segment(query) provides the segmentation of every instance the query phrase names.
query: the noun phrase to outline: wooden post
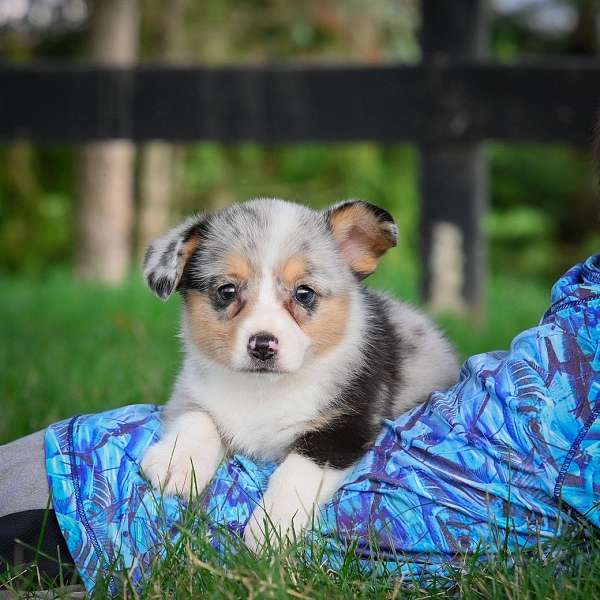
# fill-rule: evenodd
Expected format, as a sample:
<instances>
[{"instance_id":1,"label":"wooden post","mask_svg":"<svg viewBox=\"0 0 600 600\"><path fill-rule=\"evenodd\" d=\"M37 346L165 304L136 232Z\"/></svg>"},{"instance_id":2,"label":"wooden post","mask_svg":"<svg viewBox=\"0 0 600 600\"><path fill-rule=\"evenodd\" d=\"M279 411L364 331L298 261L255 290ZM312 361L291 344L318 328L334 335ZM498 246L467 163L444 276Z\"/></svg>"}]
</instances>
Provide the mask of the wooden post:
<instances>
[{"instance_id":1,"label":"wooden post","mask_svg":"<svg viewBox=\"0 0 600 600\"><path fill-rule=\"evenodd\" d=\"M424 123L425 131L420 147L421 247L423 266L422 292L425 300L436 311L469 312L481 315L487 255L485 239L481 229L481 221L486 209L488 192L488 167L482 143L458 141L469 125L467 112L460 113L461 106L453 106L457 98L430 67L456 60L471 60L485 57L487 47L487 0L421 0L421 45L424 65L428 73L429 111ZM452 121L441 123L440 118Z\"/></svg>"},{"instance_id":2,"label":"wooden post","mask_svg":"<svg viewBox=\"0 0 600 600\"><path fill-rule=\"evenodd\" d=\"M177 192L177 186L183 156L180 148L166 141L156 140L148 142L141 147L139 163L139 199L137 241L137 256L142 257L151 241L166 231L171 224L174 197ZM189 0L172 0L158 7L160 11L160 34L157 45L157 59L167 63L182 62L185 58L185 41L186 12L190 4Z\"/></svg>"},{"instance_id":3,"label":"wooden post","mask_svg":"<svg viewBox=\"0 0 600 600\"><path fill-rule=\"evenodd\" d=\"M78 237L76 257L76 272L81 278L98 280L109 283L119 283L127 276L130 262L131 231L133 220L134 167L135 147L131 140L121 140L96 141L83 145L80 156L78 217L77 221ZM90 26L90 56L96 63L107 66L131 67L136 61L138 53L140 11L139 0L104 0L96 3Z\"/></svg>"}]
</instances>

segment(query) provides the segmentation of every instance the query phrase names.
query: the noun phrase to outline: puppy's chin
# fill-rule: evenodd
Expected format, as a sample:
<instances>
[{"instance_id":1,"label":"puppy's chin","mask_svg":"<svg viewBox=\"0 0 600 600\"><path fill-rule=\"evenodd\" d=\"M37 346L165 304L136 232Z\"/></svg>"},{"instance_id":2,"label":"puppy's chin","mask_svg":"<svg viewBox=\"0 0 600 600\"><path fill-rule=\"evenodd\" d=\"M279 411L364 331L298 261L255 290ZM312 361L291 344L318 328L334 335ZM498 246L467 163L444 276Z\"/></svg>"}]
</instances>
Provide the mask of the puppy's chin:
<instances>
[{"instance_id":1,"label":"puppy's chin","mask_svg":"<svg viewBox=\"0 0 600 600\"><path fill-rule=\"evenodd\" d=\"M279 376L291 373L291 372L275 362L271 363L270 361L260 362L255 362L253 361L236 369L238 371L251 374L255 374L258 376Z\"/></svg>"},{"instance_id":2,"label":"puppy's chin","mask_svg":"<svg viewBox=\"0 0 600 600\"><path fill-rule=\"evenodd\" d=\"M290 373L289 372L272 369L256 369L247 368L237 371L249 375L255 375L256 377L268 379L275 379L280 378Z\"/></svg>"}]
</instances>

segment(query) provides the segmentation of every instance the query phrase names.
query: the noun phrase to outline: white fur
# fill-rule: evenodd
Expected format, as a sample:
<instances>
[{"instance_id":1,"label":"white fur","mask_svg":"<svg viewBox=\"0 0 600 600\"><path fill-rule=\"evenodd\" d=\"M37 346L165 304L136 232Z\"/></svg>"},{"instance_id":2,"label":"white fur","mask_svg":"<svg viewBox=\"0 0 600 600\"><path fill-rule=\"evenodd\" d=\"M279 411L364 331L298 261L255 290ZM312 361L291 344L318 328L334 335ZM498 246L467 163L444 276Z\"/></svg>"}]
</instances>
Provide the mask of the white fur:
<instances>
[{"instance_id":1,"label":"white fur","mask_svg":"<svg viewBox=\"0 0 600 600\"><path fill-rule=\"evenodd\" d=\"M404 370L404 380L401 392L394 403L395 413L399 415L411 408L418 402L426 400L430 393L439 387L441 381L447 385L455 380L459 370L459 364L451 345L437 328L432 327L431 322L427 316L417 309L379 292L380 297L384 298L389 308L388 312L394 326L403 333L407 342L412 344L413 350L407 358Z\"/></svg>"},{"instance_id":2,"label":"white fur","mask_svg":"<svg viewBox=\"0 0 600 600\"><path fill-rule=\"evenodd\" d=\"M244 531L244 541L251 550L259 551L268 539L273 546L283 540L301 534L304 529L318 519L315 509L318 505L330 499L342 482L349 470L322 468L310 460L298 454L290 453L270 478L269 484L260 504L256 507Z\"/></svg>"}]
</instances>

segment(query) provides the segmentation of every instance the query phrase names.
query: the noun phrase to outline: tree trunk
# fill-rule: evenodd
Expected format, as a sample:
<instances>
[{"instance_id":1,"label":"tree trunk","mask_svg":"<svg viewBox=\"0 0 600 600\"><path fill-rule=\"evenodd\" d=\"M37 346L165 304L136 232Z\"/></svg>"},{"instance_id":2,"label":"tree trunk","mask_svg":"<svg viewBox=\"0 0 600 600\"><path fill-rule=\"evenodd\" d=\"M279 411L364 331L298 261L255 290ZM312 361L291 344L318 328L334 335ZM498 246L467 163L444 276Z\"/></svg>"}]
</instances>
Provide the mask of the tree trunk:
<instances>
[{"instance_id":1,"label":"tree trunk","mask_svg":"<svg viewBox=\"0 0 600 600\"><path fill-rule=\"evenodd\" d=\"M79 211L78 218L78 242L76 260L76 270L79 277L113 283L121 282L129 272L131 234L133 215L133 172L135 147L130 141L91 142L83 146L80 157ZM130 66L136 62L138 54L139 22L140 18L138 0L100 0L95 3L90 32L90 58L98 64L118 66Z\"/></svg>"},{"instance_id":2,"label":"tree trunk","mask_svg":"<svg viewBox=\"0 0 600 600\"><path fill-rule=\"evenodd\" d=\"M173 200L177 187L176 183L180 153L175 152L175 145L159 141L146 143L141 151L140 166L140 185L139 224L137 240L138 254L142 256L146 248L153 239L163 233L170 224ZM175 62L184 58L184 18L187 6L187 0L172 0L160 7L161 30L157 49L159 58L167 62Z\"/></svg>"},{"instance_id":3,"label":"tree trunk","mask_svg":"<svg viewBox=\"0 0 600 600\"><path fill-rule=\"evenodd\" d=\"M141 155L140 174L140 194L138 244L138 254L142 255L145 250L152 240L165 232L170 223L173 191L174 185L174 149L171 144L164 142L149 142L144 145Z\"/></svg>"}]
</instances>

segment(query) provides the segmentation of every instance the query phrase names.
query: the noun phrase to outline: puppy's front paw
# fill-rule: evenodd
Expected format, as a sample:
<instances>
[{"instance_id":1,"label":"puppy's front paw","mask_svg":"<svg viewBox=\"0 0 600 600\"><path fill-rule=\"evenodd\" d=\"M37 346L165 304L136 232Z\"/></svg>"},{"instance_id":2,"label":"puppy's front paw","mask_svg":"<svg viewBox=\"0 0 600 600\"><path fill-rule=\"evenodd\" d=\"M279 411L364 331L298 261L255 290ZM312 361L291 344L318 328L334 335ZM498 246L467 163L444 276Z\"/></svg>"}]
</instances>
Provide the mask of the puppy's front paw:
<instances>
[{"instance_id":1,"label":"puppy's front paw","mask_svg":"<svg viewBox=\"0 0 600 600\"><path fill-rule=\"evenodd\" d=\"M204 489L214 473L215 465L210 464L194 451L185 447L179 448L169 440L163 440L150 447L144 456L141 465L141 469L154 488L168 495L178 495L185 497L198 494Z\"/></svg>"},{"instance_id":2,"label":"puppy's front paw","mask_svg":"<svg viewBox=\"0 0 600 600\"><path fill-rule=\"evenodd\" d=\"M244 542L247 548L256 554L259 553L267 547L267 540L269 546L276 548L289 536L291 523L280 524L276 523L269 517L267 517L263 508L257 508L253 513L244 531Z\"/></svg>"},{"instance_id":3,"label":"puppy's front paw","mask_svg":"<svg viewBox=\"0 0 600 600\"><path fill-rule=\"evenodd\" d=\"M271 529L271 525L266 517L265 512L261 507L257 507L251 516L244 530L244 542L247 548L256 554L265 546L268 535ZM272 539L276 536L270 535L271 539Z\"/></svg>"},{"instance_id":4,"label":"puppy's front paw","mask_svg":"<svg viewBox=\"0 0 600 600\"><path fill-rule=\"evenodd\" d=\"M273 504L267 514L263 506L256 507L247 524L244 533L244 543L253 553L258 553L268 545L275 548L288 541L292 541L303 533L309 523L310 515L300 506L296 503L281 502Z\"/></svg>"},{"instance_id":5,"label":"puppy's front paw","mask_svg":"<svg viewBox=\"0 0 600 600\"><path fill-rule=\"evenodd\" d=\"M309 459L296 453L291 453L274 472L261 502L255 509L246 526L244 533L244 540L247 547L255 553L266 547L267 539L271 546L277 546L280 542L293 541L301 535L308 526L312 525L318 515L318 506L328 500L339 486L347 471L321 467Z\"/></svg>"}]
</instances>

